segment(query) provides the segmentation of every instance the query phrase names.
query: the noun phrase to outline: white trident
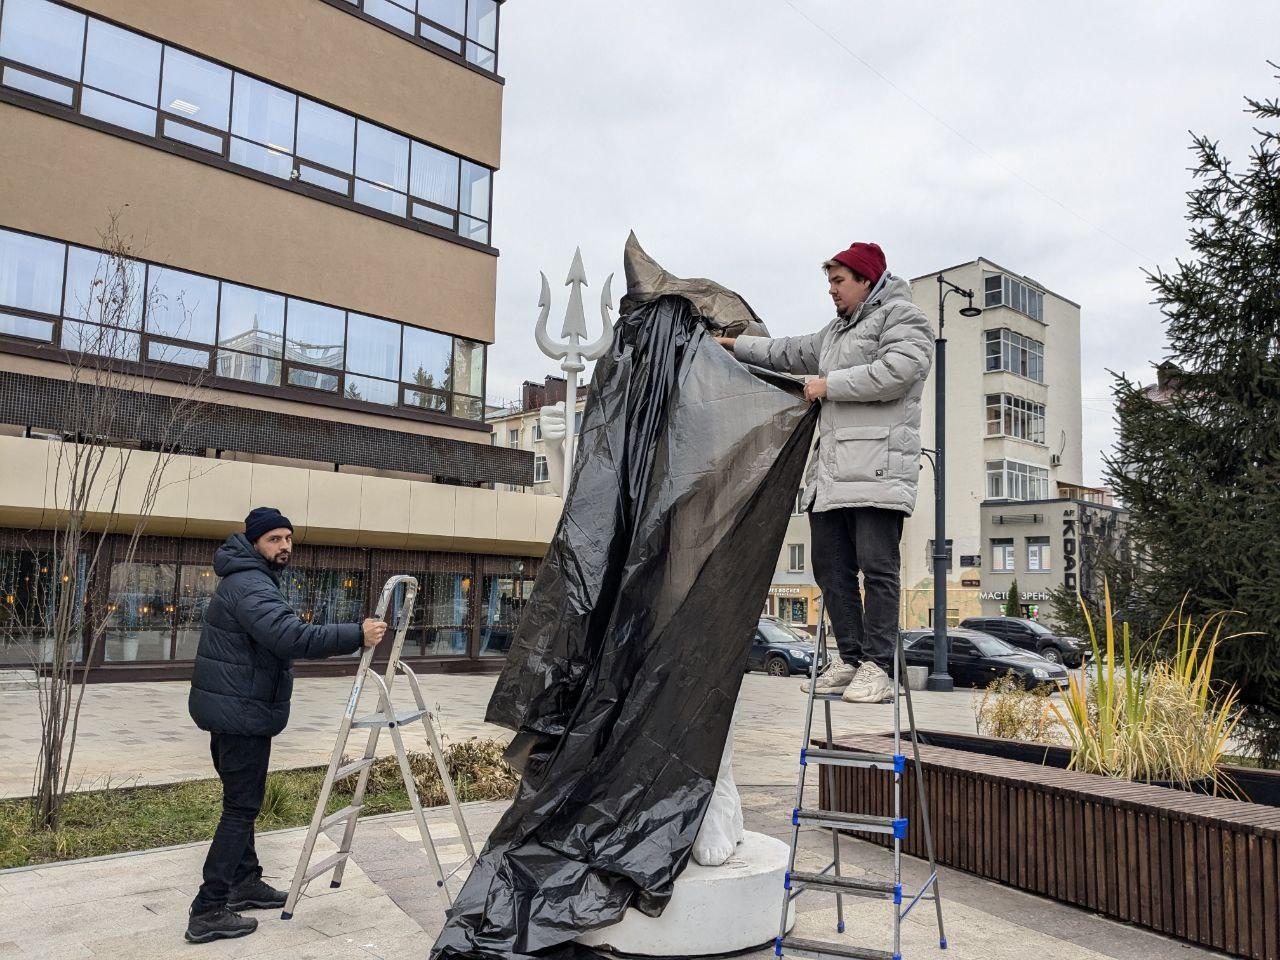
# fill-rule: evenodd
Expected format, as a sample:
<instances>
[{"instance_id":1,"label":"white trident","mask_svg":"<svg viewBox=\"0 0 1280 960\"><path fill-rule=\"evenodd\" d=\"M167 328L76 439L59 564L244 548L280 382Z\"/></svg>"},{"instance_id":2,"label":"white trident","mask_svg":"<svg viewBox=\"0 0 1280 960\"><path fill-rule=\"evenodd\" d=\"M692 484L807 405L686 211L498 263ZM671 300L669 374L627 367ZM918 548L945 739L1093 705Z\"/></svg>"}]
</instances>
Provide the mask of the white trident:
<instances>
[{"instance_id":1,"label":"white trident","mask_svg":"<svg viewBox=\"0 0 1280 960\"><path fill-rule=\"evenodd\" d=\"M606 279L601 293L600 308L603 329L599 338L587 344L587 323L583 306L582 289L588 282L582 262L580 248L577 247L565 285L572 287L560 336L564 342L558 342L548 337L547 326L551 305L550 287L545 273L541 273L540 313L535 328L535 339L542 352L551 359L558 359L566 381L566 400L564 408L563 472L556 485L562 496L567 493L574 460L575 421L577 393L577 375L586 369L586 362L601 357L612 342L613 326L610 314L612 306L610 289L612 274ZM554 408L543 408L543 421L548 420L547 414ZM548 435L547 441L558 439ZM548 456L549 468L553 459Z\"/></svg>"}]
</instances>

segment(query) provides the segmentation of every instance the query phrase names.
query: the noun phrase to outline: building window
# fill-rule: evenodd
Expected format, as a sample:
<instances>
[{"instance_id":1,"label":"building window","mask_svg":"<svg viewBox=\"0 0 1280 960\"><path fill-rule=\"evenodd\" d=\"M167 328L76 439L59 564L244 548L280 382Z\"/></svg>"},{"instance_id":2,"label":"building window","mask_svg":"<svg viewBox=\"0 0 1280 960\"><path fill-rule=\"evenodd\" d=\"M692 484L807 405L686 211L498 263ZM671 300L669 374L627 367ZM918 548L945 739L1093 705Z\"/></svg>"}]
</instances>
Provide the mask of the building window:
<instances>
[{"instance_id":1,"label":"building window","mask_svg":"<svg viewBox=\"0 0 1280 960\"><path fill-rule=\"evenodd\" d=\"M1012 538L991 538L992 572L1014 572L1015 568L1014 542Z\"/></svg>"},{"instance_id":2,"label":"building window","mask_svg":"<svg viewBox=\"0 0 1280 960\"><path fill-rule=\"evenodd\" d=\"M805 512L803 505L805 491L803 488L797 493L793 508L792 515L801 515Z\"/></svg>"},{"instance_id":3,"label":"building window","mask_svg":"<svg viewBox=\"0 0 1280 960\"><path fill-rule=\"evenodd\" d=\"M160 143L178 143L272 178L278 185L293 188L294 180L314 186L412 225L427 224L484 245L490 244L491 169L200 56L46 0L12 0L0 9L0 84ZM466 0L466 57L478 65L496 61L496 5L490 0ZM380 10L397 6L388 0L378 0Z\"/></svg>"},{"instance_id":4,"label":"building window","mask_svg":"<svg viewBox=\"0 0 1280 960\"><path fill-rule=\"evenodd\" d=\"M543 438L540 419L534 419L532 427L532 438L535 442L542 441Z\"/></svg>"},{"instance_id":5,"label":"building window","mask_svg":"<svg viewBox=\"0 0 1280 960\"><path fill-rule=\"evenodd\" d=\"M1011 500L1042 500L1049 498L1049 471L1045 468L1010 460L987 461L987 498L994 500L1004 499Z\"/></svg>"},{"instance_id":6,"label":"building window","mask_svg":"<svg viewBox=\"0 0 1280 960\"><path fill-rule=\"evenodd\" d=\"M508 447L513 448L519 448L521 431L519 428L508 429Z\"/></svg>"},{"instance_id":7,"label":"building window","mask_svg":"<svg viewBox=\"0 0 1280 960\"><path fill-rule=\"evenodd\" d=\"M507 655L523 610L533 586L533 579L514 571L504 574L487 574L482 578L483 588L481 603L479 656L484 657L501 657Z\"/></svg>"},{"instance_id":8,"label":"building window","mask_svg":"<svg viewBox=\"0 0 1280 960\"><path fill-rule=\"evenodd\" d=\"M788 571L794 573L799 573L805 571L805 549L804 544L788 544Z\"/></svg>"},{"instance_id":9,"label":"building window","mask_svg":"<svg viewBox=\"0 0 1280 960\"><path fill-rule=\"evenodd\" d=\"M1006 436L1043 444L1045 429L1045 406L1015 395L1004 393L987 395L987 436Z\"/></svg>"},{"instance_id":10,"label":"building window","mask_svg":"<svg viewBox=\"0 0 1280 960\"><path fill-rule=\"evenodd\" d=\"M1035 536L1027 538L1027 570L1034 572L1042 572L1051 570L1050 555L1050 540L1048 536Z\"/></svg>"},{"instance_id":11,"label":"building window","mask_svg":"<svg viewBox=\"0 0 1280 960\"><path fill-rule=\"evenodd\" d=\"M196 274L108 256L101 252L0 229L0 335L59 345L69 350L133 362L142 360L203 369L220 378L271 387L303 388L362 403L436 412L471 420L482 420L486 346L470 340Z\"/></svg>"},{"instance_id":12,"label":"building window","mask_svg":"<svg viewBox=\"0 0 1280 960\"><path fill-rule=\"evenodd\" d=\"M345 0L349 4L398 34L434 49L442 49L488 73L496 73L499 6L497 0L417 0L416 10L414 0Z\"/></svg>"},{"instance_id":13,"label":"building window","mask_svg":"<svg viewBox=\"0 0 1280 960\"><path fill-rule=\"evenodd\" d=\"M960 613L959 608L946 608L946 618L947 626L952 627L958 627L960 622ZM931 605L928 610L927 624L930 628L934 625L934 611ZM932 650L932 638L929 638L929 642L927 647L921 647L918 643L916 649L925 649Z\"/></svg>"},{"instance_id":14,"label":"building window","mask_svg":"<svg viewBox=\"0 0 1280 960\"><path fill-rule=\"evenodd\" d=\"M534 483L549 482L549 470L546 456L539 454L535 454L534 461Z\"/></svg>"},{"instance_id":15,"label":"building window","mask_svg":"<svg viewBox=\"0 0 1280 960\"><path fill-rule=\"evenodd\" d=\"M27 668L54 660L58 632L57 621L60 591L71 588L72 573L64 573L65 584L57 573L59 569L71 570L71 565L61 566L54 551L22 549L0 549L0 665ZM75 566L75 623L68 633L69 643L68 657L82 663L84 655L82 632L84 601L87 589L88 556L82 554Z\"/></svg>"},{"instance_id":16,"label":"building window","mask_svg":"<svg viewBox=\"0 0 1280 960\"><path fill-rule=\"evenodd\" d=\"M985 306L989 308L996 306L1007 306L1043 323L1043 293L1023 282L1002 274L986 275L985 282Z\"/></svg>"},{"instance_id":17,"label":"building window","mask_svg":"<svg viewBox=\"0 0 1280 960\"><path fill-rule=\"evenodd\" d=\"M808 618L808 602L806 598L778 598L778 615L780 619L797 624L807 624Z\"/></svg>"},{"instance_id":18,"label":"building window","mask_svg":"<svg viewBox=\"0 0 1280 960\"><path fill-rule=\"evenodd\" d=\"M177 606L176 589L177 567L174 563L133 562L114 564L110 570L106 628L104 636L104 658L106 662L160 661L172 659L173 630Z\"/></svg>"},{"instance_id":19,"label":"building window","mask_svg":"<svg viewBox=\"0 0 1280 960\"><path fill-rule=\"evenodd\" d=\"M1037 382L1044 383L1044 344L1005 328L985 331L986 371L1007 371Z\"/></svg>"},{"instance_id":20,"label":"building window","mask_svg":"<svg viewBox=\"0 0 1280 960\"><path fill-rule=\"evenodd\" d=\"M946 556L945 563L945 571L950 574L953 569L953 541L947 538L945 549ZM930 571L934 570L934 548L935 540L929 539L927 547L927 564Z\"/></svg>"}]
</instances>

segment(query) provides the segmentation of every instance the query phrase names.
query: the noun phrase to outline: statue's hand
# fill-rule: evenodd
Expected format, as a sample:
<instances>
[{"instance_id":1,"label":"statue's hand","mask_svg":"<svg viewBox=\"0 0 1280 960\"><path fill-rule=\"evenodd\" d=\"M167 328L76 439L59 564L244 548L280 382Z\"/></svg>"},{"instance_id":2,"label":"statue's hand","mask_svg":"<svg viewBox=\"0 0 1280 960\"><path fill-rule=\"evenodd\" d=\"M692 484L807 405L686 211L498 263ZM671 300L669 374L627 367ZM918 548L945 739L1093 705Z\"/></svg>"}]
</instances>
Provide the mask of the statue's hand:
<instances>
[{"instance_id":1,"label":"statue's hand","mask_svg":"<svg viewBox=\"0 0 1280 960\"><path fill-rule=\"evenodd\" d=\"M553 405L540 408L539 422L543 440L554 443L562 442L566 437L565 420L565 406L563 402L559 402Z\"/></svg>"}]
</instances>

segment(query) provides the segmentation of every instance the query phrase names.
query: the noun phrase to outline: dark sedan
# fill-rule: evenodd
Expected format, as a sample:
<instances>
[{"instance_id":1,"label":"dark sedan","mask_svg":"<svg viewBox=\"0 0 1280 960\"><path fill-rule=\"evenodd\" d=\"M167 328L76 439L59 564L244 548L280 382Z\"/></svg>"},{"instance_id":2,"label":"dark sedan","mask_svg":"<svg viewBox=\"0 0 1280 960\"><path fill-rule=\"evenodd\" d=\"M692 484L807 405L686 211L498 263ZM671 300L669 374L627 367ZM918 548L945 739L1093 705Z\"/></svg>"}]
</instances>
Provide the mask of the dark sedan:
<instances>
[{"instance_id":1,"label":"dark sedan","mask_svg":"<svg viewBox=\"0 0 1280 960\"><path fill-rule=\"evenodd\" d=\"M813 641L797 633L780 620L770 617L761 617L755 632L747 664L747 670L761 670L772 676L786 677L796 673L808 673L816 650Z\"/></svg>"},{"instance_id":2,"label":"dark sedan","mask_svg":"<svg viewBox=\"0 0 1280 960\"><path fill-rule=\"evenodd\" d=\"M950 653L948 661L950 674L957 685L984 687L1007 673L1012 673L1029 689L1044 684L1065 688L1068 681L1068 672L1066 668L1035 653L1018 649L1004 641L979 631L953 627L948 630ZM909 665L932 666L934 651L934 636L930 628L903 632L905 658Z\"/></svg>"},{"instance_id":3,"label":"dark sedan","mask_svg":"<svg viewBox=\"0 0 1280 960\"><path fill-rule=\"evenodd\" d=\"M1000 616L967 618L961 622L960 626L994 636L1024 650L1034 651L1050 661L1072 667L1082 666L1089 658L1089 644L1080 639L1057 634L1038 622L1026 619Z\"/></svg>"}]
</instances>

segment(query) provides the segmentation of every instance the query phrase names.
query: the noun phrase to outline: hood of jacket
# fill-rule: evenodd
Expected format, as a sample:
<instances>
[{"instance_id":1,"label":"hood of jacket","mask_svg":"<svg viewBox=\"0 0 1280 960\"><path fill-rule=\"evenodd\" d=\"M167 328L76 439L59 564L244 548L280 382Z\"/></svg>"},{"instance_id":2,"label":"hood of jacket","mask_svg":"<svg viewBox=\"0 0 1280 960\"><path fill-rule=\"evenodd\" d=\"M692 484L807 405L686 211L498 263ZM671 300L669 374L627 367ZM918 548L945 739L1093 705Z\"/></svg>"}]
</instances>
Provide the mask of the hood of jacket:
<instances>
[{"instance_id":1,"label":"hood of jacket","mask_svg":"<svg viewBox=\"0 0 1280 960\"><path fill-rule=\"evenodd\" d=\"M214 571L218 577L223 578L235 573L250 570L258 570L267 574L275 581L279 581L278 573L254 548L243 533L231 534L227 539L216 551L213 564Z\"/></svg>"},{"instance_id":2,"label":"hood of jacket","mask_svg":"<svg viewBox=\"0 0 1280 960\"><path fill-rule=\"evenodd\" d=\"M837 317L837 329L843 329L849 325L857 323L883 305L896 300L911 300L910 287L908 282L886 270L853 314L846 318Z\"/></svg>"}]
</instances>

